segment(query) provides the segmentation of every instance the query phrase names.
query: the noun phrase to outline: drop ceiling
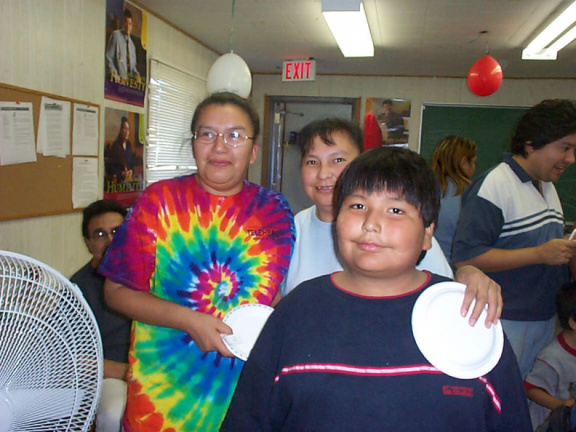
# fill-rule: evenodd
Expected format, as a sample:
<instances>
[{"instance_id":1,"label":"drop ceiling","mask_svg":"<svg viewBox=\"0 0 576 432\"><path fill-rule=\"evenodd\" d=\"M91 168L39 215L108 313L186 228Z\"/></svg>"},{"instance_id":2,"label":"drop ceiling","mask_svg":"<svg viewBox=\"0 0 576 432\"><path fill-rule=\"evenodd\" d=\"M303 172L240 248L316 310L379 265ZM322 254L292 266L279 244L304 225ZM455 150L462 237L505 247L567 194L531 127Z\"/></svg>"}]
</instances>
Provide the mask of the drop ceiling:
<instances>
[{"instance_id":1,"label":"drop ceiling","mask_svg":"<svg viewBox=\"0 0 576 432\"><path fill-rule=\"evenodd\" d=\"M314 58L317 63L317 74L334 74L465 77L473 63L487 51L501 64L505 78L576 78L576 40L560 52L556 61L521 61L521 52L533 35L561 9L568 4L565 0L363 0L375 46L375 57L347 59L342 56L323 18L321 11L321 0L134 0L133 2L184 32L219 54L229 52L231 48L246 61L253 73L280 73L283 61L288 60Z\"/></svg>"}]
</instances>

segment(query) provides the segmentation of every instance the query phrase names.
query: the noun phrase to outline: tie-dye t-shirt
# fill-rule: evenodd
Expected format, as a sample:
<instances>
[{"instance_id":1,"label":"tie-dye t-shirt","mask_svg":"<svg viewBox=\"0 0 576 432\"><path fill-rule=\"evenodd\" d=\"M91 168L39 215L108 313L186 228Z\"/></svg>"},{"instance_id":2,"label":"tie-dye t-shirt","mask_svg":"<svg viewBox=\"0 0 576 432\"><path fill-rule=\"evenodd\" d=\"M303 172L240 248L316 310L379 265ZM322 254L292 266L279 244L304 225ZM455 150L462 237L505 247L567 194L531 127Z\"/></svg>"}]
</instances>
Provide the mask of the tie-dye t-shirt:
<instances>
[{"instance_id":1,"label":"tie-dye t-shirt","mask_svg":"<svg viewBox=\"0 0 576 432\"><path fill-rule=\"evenodd\" d=\"M111 280L136 290L146 291L194 310L221 318L232 308L244 303L272 304L289 263L294 240L293 216L286 199L277 193L245 181L242 191L235 195L226 197L211 195L200 187L194 175L154 183L145 190L116 234L99 271ZM240 359L222 357L216 352L202 353L189 335L179 330L149 325L134 320L129 361L128 394L124 425L127 432L146 431L217 431L225 414L244 363Z\"/></svg>"}]
</instances>

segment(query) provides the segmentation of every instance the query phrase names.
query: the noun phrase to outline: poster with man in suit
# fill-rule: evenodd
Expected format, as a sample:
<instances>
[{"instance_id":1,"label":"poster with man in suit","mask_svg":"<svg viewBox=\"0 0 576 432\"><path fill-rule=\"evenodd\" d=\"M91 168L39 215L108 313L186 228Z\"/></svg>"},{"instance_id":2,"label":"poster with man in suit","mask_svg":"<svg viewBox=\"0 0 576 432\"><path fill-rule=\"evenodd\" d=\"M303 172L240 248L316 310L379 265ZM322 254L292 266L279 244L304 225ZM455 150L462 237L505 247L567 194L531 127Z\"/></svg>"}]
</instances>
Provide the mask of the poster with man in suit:
<instances>
[{"instance_id":1,"label":"poster with man in suit","mask_svg":"<svg viewBox=\"0 0 576 432\"><path fill-rule=\"evenodd\" d=\"M398 98L366 98L366 114L364 128L365 139L364 145L366 149L382 145L391 145L403 147L408 147L411 104L410 100Z\"/></svg>"},{"instance_id":2,"label":"poster with man in suit","mask_svg":"<svg viewBox=\"0 0 576 432\"><path fill-rule=\"evenodd\" d=\"M147 15L135 6L122 0L107 0L107 14L105 64L105 98L138 106L143 107L146 87L147 68L146 53Z\"/></svg>"}]
</instances>

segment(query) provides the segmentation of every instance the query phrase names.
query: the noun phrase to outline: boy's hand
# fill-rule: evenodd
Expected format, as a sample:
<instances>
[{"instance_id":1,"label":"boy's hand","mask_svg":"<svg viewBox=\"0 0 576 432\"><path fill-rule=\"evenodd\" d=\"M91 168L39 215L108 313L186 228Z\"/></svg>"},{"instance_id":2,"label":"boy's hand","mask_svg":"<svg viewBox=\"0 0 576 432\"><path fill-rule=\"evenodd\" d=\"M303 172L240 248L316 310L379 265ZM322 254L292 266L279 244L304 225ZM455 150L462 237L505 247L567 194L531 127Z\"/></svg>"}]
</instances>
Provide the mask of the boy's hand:
<instances>
[{"instance_id":1,"label":"boy's hand","mask_svg":"<svg viewBox=\"0 0 576 432\"><path fill-rule=\"evenodd\" d=\"M484 324L488 328L493 324L497 323L501 315L503 303L502 299L500 286L481 271L475 267L467 265L458 269L455 275L455 280L466 285L465 295L461 311L462 316L466 316L473 300L476 300L472 313L469 320L469 325L474 326L478 318L486 305L488 305L487 316Z\"/></svg>"}]
</instances>

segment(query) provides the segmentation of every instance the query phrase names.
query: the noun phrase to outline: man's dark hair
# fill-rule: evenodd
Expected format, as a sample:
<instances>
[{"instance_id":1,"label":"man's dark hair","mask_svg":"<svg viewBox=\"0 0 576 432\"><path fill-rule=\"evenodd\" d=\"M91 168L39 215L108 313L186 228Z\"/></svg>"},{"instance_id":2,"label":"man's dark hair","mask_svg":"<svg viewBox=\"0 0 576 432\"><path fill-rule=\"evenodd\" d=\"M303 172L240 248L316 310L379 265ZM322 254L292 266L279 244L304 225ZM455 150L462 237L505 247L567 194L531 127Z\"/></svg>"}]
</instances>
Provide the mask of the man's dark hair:
<instances>
[{"instance_id":1,"label":"man's dark hair","mask_svg":"<svg viewBox=\"0 0 576 432\"><path fill-rule=\"evenodd\" d=\"M198 120L204 109L211 105L233 105L239 108L247 114L250 119L253 131L254 143L257 140L260 130L258 113L253 106L248 100L230 92L219 92L211 95L204 99L197 107L194 112L191 124L191 131L193 135L196 131L196 128Z\"/></svg>"},{"instance_id":2,"label":"man's dark hair","mask_svg":"<svg viewBox=\"0 0 576 432\"><path fill-rule=\"evenodd\" d=\"M526 157L528 154L524 146L528 143L535 149L540 149L550 143L558 140L566 136L576 133L576 102L572 100L562 99L550 99L543 101L532 107L522 116L517 125L513 134L511 142L511 153Z\"/></svg>"},{"instance_id":3,"label":"man's dark hair","mask_svg":"<svg viewBox=\"0 0 576 432\"><path fill-rule=\"evenodd\" d=\"M576 320L576 282L569 282L563 284L557 294L556 299L556 309L560 326L564 329L569 330L571 329L569 323L569 318Z\"/></svg>"},{"instance_id":4,"label":"man's dark hair","mask_svg":"<svg viewBox=\"0 0 576 432\"><path fill-rule=\"evenodd\" d=\"M90 233L88 231L88 226L92 218L106 213L113 212L121 214L124 219L127 213L127 209L122 205L116 201L109 199L102 199L104 200L99 200L92 203L87 207L83 210L82 233L83 237L87 239L90 237Z\"/></svg>"},{"instance_id":5,"label":"man's dark hair","mask_svg":"<svg viewBox=\"0 0 576 432\"><path fill-rule=\"evenodd\" d=\"M344 170L336 184L334 195L334 219L335 221L346 197L359 190L371 193L385 191L397 193L413 206L418 208L425 227L437 222L440 205L440 191L435 174L424 158L411 150L395 147L388 147L384 146L371 149L363 153L349 164Z\"/></svg>"},{"instance_id":6,"label":"man's dark hair","mask_svg":"<svg viewBox=\"0 0 576 432\"><path fill-rule=\"evenodd\" d=\"M131 18L132 20L132 14L130 10L126 8L125 8L123 12L123 18Z\"/></svg>"},{"instance_id":7,"label":"man's dark hair","mask_svg":"<svg viewBox=\"0 0 576 432\"><path fill-rule=\"evenodd\" d=\"M313 143L314 138L318 136L326 145L331 146L335 144L331 137L333 133L338 132L346 134L358 149L360 154L363 150L363 139L361 129L355 124L348 120L334 117L330 117L311 122L302 128L298 135L298 144L300 148L302 159L309 153Z\"/></svg>"}]
</instances>

